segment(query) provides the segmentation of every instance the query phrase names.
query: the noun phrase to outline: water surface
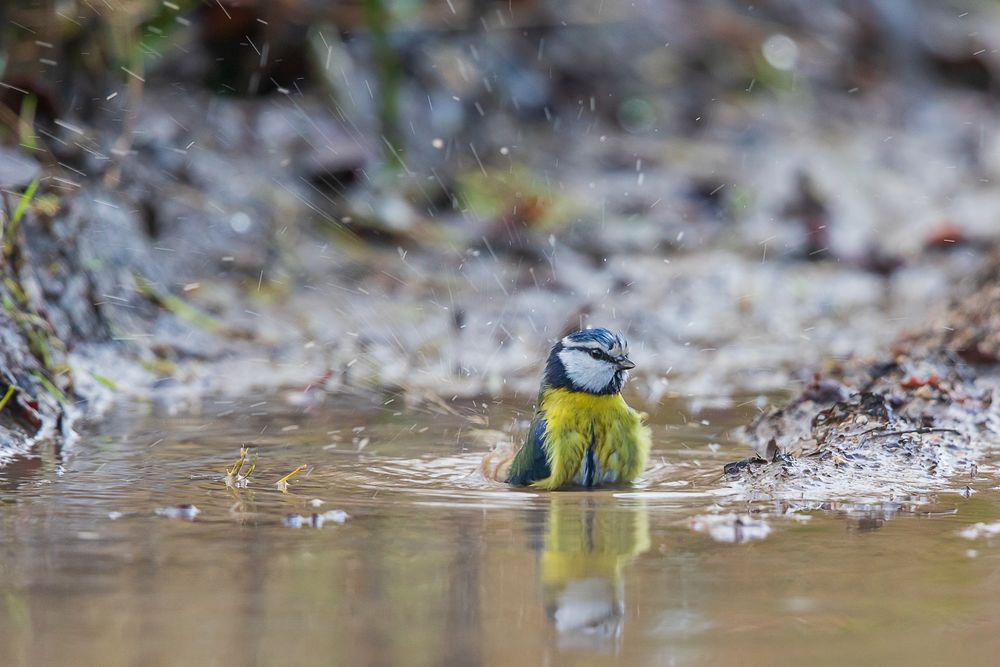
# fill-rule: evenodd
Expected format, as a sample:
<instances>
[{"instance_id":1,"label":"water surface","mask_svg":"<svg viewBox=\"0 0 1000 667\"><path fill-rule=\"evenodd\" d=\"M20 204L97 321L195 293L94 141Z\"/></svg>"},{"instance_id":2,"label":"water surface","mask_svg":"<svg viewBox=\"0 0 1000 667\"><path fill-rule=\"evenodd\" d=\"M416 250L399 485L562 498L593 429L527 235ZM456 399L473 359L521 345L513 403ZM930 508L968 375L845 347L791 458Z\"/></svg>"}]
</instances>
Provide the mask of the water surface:
<instances>
[{"instance_id":1,"label":"water surface","mask_svg":"<svg viewBox=\"0 0 1000 667\"><path fill-rule=\"evenodd\" d=\"M411 408L389 397L381 400L333 399L304 411L282 401L208 402L198 416L159 417L128 407L66 451L47 448L0 471L0 632L7 665L276 665L811 664L989 664L1000 649L1000 537L969 540L958 534L973 523L1000 521L1000 494L990 473L970 481L972 495L944 494L889 503L746 504L720 477L722 464L747 455L726 434L754 414L752 403L692 414L685 402L667 400L652 417L655 445L651 469L636 488L542 494L506 489L475 474L486 441L474 429L507 429L527 408L513 403L449 403ZM261 456L247 488L227 487L223 474L244 443ZM273 483L303 463L308 466L283 494ZM751 513L737 526L730 513ZM334 509L349 515L341 525Z\"/></svg>"}]
</instances>

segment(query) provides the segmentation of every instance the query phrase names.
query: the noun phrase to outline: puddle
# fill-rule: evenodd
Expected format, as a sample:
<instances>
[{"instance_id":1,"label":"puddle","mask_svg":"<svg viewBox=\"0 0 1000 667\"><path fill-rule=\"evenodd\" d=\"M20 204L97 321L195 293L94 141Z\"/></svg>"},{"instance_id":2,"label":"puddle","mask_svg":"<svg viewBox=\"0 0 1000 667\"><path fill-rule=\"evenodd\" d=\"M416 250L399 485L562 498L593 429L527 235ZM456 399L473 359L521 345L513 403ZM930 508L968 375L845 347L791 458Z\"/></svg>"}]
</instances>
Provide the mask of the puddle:
<instances>
[{"instance_id":1,"label":"puddle","mask_svg":"<svg viewBox=\"0 0 1000 667\"><path fill-rule=\"evenodd\" d=\"M64 453L47 447L0 470L0 629L7 665L70 664L134 665L181 664L550 664L572 660L624 664L901 663L986 662L1000 649L994 626L1000 610L1000 539L987 529L1000 520L1000 493L988 463L981 467L974 494L949 493L910 499L748 503L722 479L722 465L747 455L726 433L754 413L752 403L689 414L683 402L666 401L651 418L655 443L650 469L634 488L544 494L510 489L484 480L475 473L484 449L472 423L496 429L526 417L525 406L507 403L404 411L355 400L306 412L275 402L208 404L200 416L159 418L126 409ZM246 488L227 487L224 476L244 445L260 456ZM283 494L275 484L303 464Z\"/></svg>"}]
</instances>

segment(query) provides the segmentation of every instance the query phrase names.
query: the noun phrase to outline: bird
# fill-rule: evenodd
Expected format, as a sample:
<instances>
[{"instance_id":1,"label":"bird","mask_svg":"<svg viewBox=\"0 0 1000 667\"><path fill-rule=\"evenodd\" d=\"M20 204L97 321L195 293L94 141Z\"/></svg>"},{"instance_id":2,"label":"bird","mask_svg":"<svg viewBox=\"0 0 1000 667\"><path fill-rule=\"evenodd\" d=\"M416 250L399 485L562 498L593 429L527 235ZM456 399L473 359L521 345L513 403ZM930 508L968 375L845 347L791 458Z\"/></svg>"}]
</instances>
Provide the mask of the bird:
<instances>
[{"instance_id":1,"label":"bird","mask_svg":"<svg viewBox=\"0 0 1000 667\"><path fill-rule=\"evenodd\" d=\"M651 435L640 414L625 402L621 390L635 364L630 360L627 342L622 334L614 334L603 327L576 331L565 336L552 347L547 359L534 414L525 441L510 461L491 466L499 480L515 486L547 490L631 483L644 469L651 444Z\"/></svg>"}]
</instances>

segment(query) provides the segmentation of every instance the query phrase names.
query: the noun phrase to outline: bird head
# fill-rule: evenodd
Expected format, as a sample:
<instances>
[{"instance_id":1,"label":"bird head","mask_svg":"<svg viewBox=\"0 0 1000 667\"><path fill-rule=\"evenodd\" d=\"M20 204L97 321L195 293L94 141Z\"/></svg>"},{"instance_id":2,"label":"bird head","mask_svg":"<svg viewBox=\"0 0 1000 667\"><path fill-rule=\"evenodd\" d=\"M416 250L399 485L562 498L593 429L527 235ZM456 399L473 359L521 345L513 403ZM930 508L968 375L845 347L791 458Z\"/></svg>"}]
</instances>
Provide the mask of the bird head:
<instances>
[{"instance_id":1,"label":"bird head","mask_svg":"<svg viewBox=\"0 0 1000 667\"><path fill-rule=\"evenodd\" d=\"M599 395L619 393L628 376L628 370L636 366L628 357L628 344L621 334L613 334L605 328L578 330L566 336L553 346L548 358L545 371L544 384L556 388L562 388Z\"/></svg>"}]
</instances>

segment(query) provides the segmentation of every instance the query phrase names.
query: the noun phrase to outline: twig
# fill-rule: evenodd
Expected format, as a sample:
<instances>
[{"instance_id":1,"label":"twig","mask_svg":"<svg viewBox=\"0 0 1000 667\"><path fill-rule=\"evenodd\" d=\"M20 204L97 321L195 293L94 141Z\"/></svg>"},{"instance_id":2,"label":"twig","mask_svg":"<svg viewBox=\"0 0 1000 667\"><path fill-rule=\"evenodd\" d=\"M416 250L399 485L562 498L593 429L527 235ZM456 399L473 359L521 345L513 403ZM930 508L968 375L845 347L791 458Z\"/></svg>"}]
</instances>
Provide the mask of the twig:
<instances>
[{"instance_id":1,"label":"twig","mask_svg":"<svg viewBox=\"0 0 1000 667\"><path fill-rule=\"evenodd\" d=\"M124 113L124 120L122 132L116 140L110 151L111 157L111 165L104 175L104 185L109 188L117 187L121 177L122 164L131 148L140 110L144 85L144 80L141 75L143 71L141 59L136 59L135 69L138 70L139 74L126 70L130 75L128 83L128 101Z\"/></svg>"},{"instance_id":2,"label":"twig","mask_svg":"<svg viewBox=\"0 0 1000 667\"><path fill-rule=\"evenodd\" d=\"M276 482L275 486L284 493L287 493L289 480L307 468L307 465L302 465L293 470L293 471Z\"/></svg>"},{"instance_id":3,"label":"twig","mask_svg":"<svg viewBox=\"0 0 1000 667\"><path fill-rule=\"evenodd\" d=\"M936 433L952 433L960 436L965 435L956 429L948 428L931 428L921 428L896 431L888 431L875 433L870 437L887 437L899 435L917 433L917 434ZM863 436L870 434L879 429L874 429L858 435Z\"/></svg>"}]
</instances>

